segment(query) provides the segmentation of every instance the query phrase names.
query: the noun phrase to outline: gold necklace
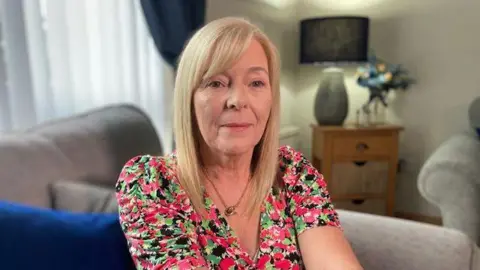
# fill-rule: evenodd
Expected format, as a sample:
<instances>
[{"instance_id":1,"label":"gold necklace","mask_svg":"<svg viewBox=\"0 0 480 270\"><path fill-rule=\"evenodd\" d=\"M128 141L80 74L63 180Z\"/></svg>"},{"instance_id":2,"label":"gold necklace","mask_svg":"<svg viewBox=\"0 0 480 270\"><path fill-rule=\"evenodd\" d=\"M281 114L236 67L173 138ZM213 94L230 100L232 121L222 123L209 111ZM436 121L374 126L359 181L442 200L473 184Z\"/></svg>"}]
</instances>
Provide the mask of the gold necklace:
<instances>
[{"instance_id":1,"label":"gold necklace","mask_svg":"<svg viewBox=\"0 0 480 270\"><path fill-rule=\"evenodd\" d=\"M247 184L242 192L242 193L236 204L235 204L231 206L227 206L227 205L220 194L215 185L211 180L207 177L208 180L211 184L219 198L221 202L225 208L224 211L224 215L227 217L237 214L236 209L239 205L247 189L248 185L249 184Z\"/></svg>"}]
</instances>

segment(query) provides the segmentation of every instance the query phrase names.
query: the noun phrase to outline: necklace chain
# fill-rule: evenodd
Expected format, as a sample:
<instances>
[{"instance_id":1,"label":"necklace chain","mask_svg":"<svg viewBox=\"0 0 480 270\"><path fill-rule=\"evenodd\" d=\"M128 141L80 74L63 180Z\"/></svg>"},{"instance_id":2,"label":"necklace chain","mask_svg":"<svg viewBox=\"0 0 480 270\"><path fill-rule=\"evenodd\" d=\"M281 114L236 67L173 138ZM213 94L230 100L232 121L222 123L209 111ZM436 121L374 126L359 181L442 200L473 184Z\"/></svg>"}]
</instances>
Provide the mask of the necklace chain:
<instances>
[{"instance_id":1,"label":"necklace chain","mask_svg":"<svg viewBox=\"0 0 480 270\"><path fill-rule=\"evenodd\" d=\"M233 215L237 214L236 209L239 205L243 198L248 186L248 184L246 185L245 186L240 197L237 202L233 205L228 207L220 193L217 189L214 183L207 177L208 180L211 184L214 190L218 196L221 202L225 208L224 211L224 215L228 217Z\"/></svg>"}]
</instances>

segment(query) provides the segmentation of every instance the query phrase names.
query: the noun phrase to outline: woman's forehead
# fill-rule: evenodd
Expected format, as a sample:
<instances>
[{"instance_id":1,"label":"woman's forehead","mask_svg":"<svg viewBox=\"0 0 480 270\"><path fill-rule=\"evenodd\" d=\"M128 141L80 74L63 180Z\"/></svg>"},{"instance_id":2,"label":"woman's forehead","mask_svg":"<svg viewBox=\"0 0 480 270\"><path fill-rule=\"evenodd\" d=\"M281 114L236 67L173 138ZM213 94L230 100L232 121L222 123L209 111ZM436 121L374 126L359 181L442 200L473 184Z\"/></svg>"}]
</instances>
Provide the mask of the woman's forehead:
<instances>
[{"instance_id":1,"label":"woman's forehead","mask_svg":"<svg viewBox=\"0 0 480 270\"><path fill-rule=\"evenodd\" d=\"M223 55L217 55L209 65L207 65L208 68L205 73L205 77L210 77L221 74L242 73L264 73L268 75L270 70L267 54L263 46L256 39L252 39L246 47L242 52L235 55L229 54ZM223 63L219 64L222 58Z\"/></svg>"}]
</instances>

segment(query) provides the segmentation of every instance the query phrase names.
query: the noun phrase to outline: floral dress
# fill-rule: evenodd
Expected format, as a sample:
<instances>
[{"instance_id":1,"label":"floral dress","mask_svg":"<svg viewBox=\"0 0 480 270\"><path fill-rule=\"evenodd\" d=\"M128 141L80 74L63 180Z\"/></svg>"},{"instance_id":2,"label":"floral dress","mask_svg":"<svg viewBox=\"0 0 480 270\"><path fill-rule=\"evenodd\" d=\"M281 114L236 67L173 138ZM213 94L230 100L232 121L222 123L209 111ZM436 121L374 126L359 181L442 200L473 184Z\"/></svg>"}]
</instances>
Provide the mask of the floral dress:
<instances>
[{"instance_id":1,"label":"floral dress","mask_svg":"<svg viewBox=\"0 0 480 270\"><path fill-rule=\"evenodd\" d=\"M138 269L195 269L201 267L212 269L304 269L296 237L307 229L325 225L340 227L338 216L332 205L322 176L307 160L302 154L287 146L279 148L279 166L285 186L278 193L272 188L261 208L259 249L255 258L251 258L246 250L242 249L234 232L207 194L205 192L205 207L209 214L208 219L204 219L194 211L184 189L180 186L176 173L176 157L173 153L162 158L146 155L136 157L128 161L121 172L116 188L119 206L120 222L127 239L131 255Z\"/></svg>"}]
</instances>

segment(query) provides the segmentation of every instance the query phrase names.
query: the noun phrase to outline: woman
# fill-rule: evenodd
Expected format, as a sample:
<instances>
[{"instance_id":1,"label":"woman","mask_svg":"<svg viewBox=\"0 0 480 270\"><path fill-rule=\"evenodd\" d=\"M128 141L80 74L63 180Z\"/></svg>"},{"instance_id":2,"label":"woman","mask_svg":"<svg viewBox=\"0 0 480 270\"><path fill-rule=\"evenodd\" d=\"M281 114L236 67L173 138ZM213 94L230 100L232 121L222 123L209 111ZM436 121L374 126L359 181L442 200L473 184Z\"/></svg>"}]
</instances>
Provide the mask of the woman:
<instances>
[{"instance_id":1,"label":"woman","mask_svg":"<svg viewBox=\"0 0 480 270\"><path fill-rule=\"evenodd\" d=\"M117 197L120 209L121 224L127 238L132 256L139 269L362 269L341 231L337 214L333 208L323 178L300 153L289 147L278 148L279 112L279 64L274 46L258 28L243 19L223 18L207 24L194 35L185 48L178 65L174 103L175 107L174 120L177 149L175 153L163 157L139 156L128 161L121 173L117 186Z\"/></svg>"}]
</instances>

